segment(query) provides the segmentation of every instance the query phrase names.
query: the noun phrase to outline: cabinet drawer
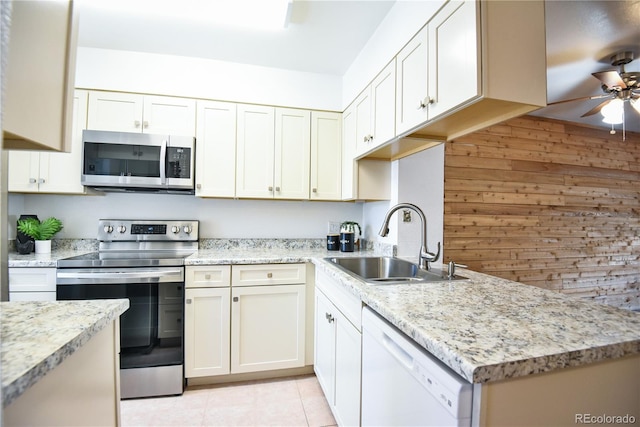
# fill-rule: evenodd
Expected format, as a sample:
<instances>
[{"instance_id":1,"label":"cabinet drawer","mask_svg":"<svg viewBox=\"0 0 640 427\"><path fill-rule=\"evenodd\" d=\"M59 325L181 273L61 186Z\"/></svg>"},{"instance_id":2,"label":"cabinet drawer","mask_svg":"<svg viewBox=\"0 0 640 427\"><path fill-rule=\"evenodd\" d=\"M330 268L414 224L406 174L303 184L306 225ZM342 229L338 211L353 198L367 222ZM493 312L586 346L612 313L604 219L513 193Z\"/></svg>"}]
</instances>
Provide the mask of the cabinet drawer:
<instances>
[{"instance_id":1,"label":"cabinet drawer","mask_svg":"<svg viewBox=\"0 0 640 427\"><path fill-rule=\"evenodd\" d=\"M209 265L205 266L187 266L185 270L186 278L186 288L224 287L230 286L231 278L231 266L227 265Z\"/></svg>"},{"instance_id":2,"label":"cabinet drawer","mask_svg":"<svg viewBox=\"0 0 640 427\"><path fill-rule=\"evenodd\" d=\"M9 268L9 292L56 292L56 268Z\"/></svg>"},{"instance_id":3,"label":"cabinet drawer","mask_svg":"<svg viewBox=\"0 0 640 427\"><path fill-rule=\"evenodd\" d=\"M232 268L232 286L278 285L289 284L304 284L306 280L306 264L262 264L260 265L234 265Z\"/></svg>"}]
</instances>

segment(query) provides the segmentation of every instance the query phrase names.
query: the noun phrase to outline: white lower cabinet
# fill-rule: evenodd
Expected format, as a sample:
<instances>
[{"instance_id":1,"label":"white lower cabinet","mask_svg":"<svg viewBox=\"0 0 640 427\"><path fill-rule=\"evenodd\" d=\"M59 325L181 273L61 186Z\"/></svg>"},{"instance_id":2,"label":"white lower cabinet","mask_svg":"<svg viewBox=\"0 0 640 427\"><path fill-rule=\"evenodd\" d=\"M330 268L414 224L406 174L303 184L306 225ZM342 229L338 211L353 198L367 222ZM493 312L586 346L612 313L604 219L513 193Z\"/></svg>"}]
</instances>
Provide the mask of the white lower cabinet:
<instances>
[{"instance_id":1,"label":"white lower cabinet","mask_svg":"<svg viewBox=\"0 0 640 427\"><path fill-rule=\"evenodd\" d=\"M9 301L56 301L56 268L8 268L9 282Z\"/></svg>"},{"instance_id":2,"label":"white lower cabinet","mask_svg":"<svg viewBox=\"0 0 640 427\"><path fill-rule=\"evenodd\" d=\"M339 289L329 279L318 273L316 280L315 306L314 363L314 370L338 425L351 426L360 425L361 416L361 349L362 335L360 327L360 316L361 302L356 298Z\"/></svg>"},{"instance_id":3,"label":"white lower cabinet","mask_svg":"<svg viewBox=\"0 0 640 427\"><path fill-rule=\"evenodd\" d=\"M230 374L230 355L229 351L230 333L230 287L225 288L204 288L186 289L185 298L185 374L186 378Z\"/></svg>"},{"instance_id":4,"label":"white lower cabinet","mask_svg":"<svg viewBox=\"0 0 640 427\"><path fill-rule=\"evenodd\" d=\"M231 333L231 373L240 373L300 367L304 366L305 360L305 284L297 285L261 286L232 288Z\"/></svg>"},{"instance_id":5,"label":"white lower cabinet","mask_svg":"<svg viewBox=\"0 0 640 427\"><path fill-rule=\"evenodd\" d=\"M275 264L271 265L198 266L186 266L185 318L185 376L189 378L263 371L305 366L306 296L306 264Z\"/></svg>"}]
</instances>

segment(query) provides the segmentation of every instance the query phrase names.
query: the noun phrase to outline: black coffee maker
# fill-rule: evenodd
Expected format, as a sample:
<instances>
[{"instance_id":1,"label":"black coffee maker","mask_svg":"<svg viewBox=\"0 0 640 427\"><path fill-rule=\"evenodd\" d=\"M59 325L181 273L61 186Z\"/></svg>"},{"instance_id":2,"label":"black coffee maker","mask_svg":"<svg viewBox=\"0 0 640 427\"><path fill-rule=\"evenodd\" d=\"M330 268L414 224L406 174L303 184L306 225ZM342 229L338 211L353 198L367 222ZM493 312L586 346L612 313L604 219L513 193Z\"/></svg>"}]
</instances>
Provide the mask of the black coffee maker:
<instances>
[{"instance_id":1,"label":"black coffee maker","mask_svg":"<svg viewBox=\"0 0 640 427\"><path fill-rule=\"evenodd\" d=\"M33 238L17 230L16 241L16 248L19 254L29 254L35 251L35 242ZM30 215L26 214L20 216L18 220L23 220L29 218L33 218L38 219L37 215Z\"/></svg>"}]
</instances>

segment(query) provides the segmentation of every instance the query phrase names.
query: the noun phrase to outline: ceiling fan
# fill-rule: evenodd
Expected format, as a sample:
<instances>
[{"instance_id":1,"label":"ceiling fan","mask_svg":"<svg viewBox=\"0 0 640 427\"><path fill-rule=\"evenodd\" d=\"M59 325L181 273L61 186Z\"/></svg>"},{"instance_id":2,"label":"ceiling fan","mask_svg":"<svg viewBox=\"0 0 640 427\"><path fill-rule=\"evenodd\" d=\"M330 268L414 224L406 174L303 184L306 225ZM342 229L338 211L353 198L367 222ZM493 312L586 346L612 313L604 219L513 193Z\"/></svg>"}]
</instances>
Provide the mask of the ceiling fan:
<instances>
[{"instance_id":1,"label":"ceiling fan","mask_svg":"<svg viewBox=\"0 0 640 427\"><path fill-rule=\"evenodd\" d=\"M640 72L627 72L624 66L633 61L634 57L633 52L627 51L611 56L611 62L612 66L619 67L619 71L613 70L597 72L591 74L596 78L602 82L602 89L605 94L584 97L550 103L547 105L553 105L581 100L607 98L607 99L582 115L581 117L585 117L593 115L600 112L603 116L603 121L612 125L623 123L624 119L624 103L627 102L640 114ZM612 133L615 133L612 127Z\"/></svg>"}]
</instances>

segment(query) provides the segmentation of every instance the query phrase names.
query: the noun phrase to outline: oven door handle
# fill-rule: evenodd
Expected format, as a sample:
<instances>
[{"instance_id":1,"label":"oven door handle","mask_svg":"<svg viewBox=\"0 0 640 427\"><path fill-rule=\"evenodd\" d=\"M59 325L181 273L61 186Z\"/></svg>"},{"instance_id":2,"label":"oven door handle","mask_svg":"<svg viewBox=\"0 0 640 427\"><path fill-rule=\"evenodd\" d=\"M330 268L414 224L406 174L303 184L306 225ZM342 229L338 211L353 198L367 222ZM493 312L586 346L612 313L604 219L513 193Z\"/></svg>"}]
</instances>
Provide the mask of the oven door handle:
<instances>
[{"instance_id":1,"label":"oven door handle","mask_svg":"<svg viewBox=\"0 0 640 427\"><path fill-rule=\"evenodd\" d=\"M127 271L123 270L112 272L99 272L93 271L83 272L79 271L69 272L57 271L57 278L62 279L86 279L99 280L104 279L108 280L121 279L155 279L174 278L178 281L182 280L182 269L176 269L174 270L170 270L156 271L152 270L142 271Z\"/></svg>"}]
</instances>

